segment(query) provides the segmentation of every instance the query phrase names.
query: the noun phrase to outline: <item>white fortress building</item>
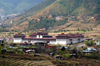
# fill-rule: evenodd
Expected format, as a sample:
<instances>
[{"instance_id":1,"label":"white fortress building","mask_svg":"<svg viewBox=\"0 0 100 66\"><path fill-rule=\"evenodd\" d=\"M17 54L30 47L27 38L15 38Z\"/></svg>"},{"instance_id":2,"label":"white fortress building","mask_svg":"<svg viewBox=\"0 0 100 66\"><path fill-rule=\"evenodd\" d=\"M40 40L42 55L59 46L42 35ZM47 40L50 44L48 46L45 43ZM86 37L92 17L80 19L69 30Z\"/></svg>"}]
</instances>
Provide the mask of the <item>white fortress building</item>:
<instances>
[{"instance_id":1,"label":"white fortress building","mask_svg":"<svg viewBox=\"0 0 100 66\"><path fill-rule=\"evenodd\" d=\"M71 33L67 34L61 33L63 34L57 34L59 35L55 37L57 38L54 38L51 36L47 34L49 33L42 31L39 32L30 34L29 37L27 37L23 34L19 33L15 35L14 36L14 43L26 43L24 42L35 44L33 43L42 42L47 42L48 44L57 45L57 44L60 45L64 45L64 46L68 44L70 44L79 43L84 41L84 35L78 33L74 34Z\"/></svg>"}]
</instances>

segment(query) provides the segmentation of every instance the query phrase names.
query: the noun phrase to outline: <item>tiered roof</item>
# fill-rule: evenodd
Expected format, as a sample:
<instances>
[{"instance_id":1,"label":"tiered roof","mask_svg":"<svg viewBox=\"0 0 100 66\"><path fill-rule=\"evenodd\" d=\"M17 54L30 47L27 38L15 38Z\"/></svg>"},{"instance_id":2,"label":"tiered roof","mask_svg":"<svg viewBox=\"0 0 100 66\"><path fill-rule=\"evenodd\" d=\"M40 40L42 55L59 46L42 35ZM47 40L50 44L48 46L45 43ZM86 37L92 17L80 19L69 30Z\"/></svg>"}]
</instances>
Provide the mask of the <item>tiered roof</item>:
<instances>
[{"instance_id":1,"label":"tiered roof","mask_svg":"<svg viewBox=\"0 0 100 66\"><path fill-rule=\"evenodd\" d=\"M48 33L43 31L44 32L40 31L40 32L35 33L37 32L30 34L30 36L42 35L48 35Z\"/></svg>"},{"instance_id":2,"label":"tiered roof","mask_svg":"<svg viewBox=\"0 0 100 66\"><path fill-rule=\"evenodd\" d=\"M71 33L67 34L61 33L63 34L57 34L59 35L55 37L63 37L70 38L74 38L85 37L83 35L78 33L74 34Z\"/></svg>"},{"instance_id":3,"label":"tiered roof","mask_svg":"<svg viewBox=\"0 0 100 66\"><path fill-rule=\"evenodd\" d=\"M54 38L53 39L51 35L51 38L45 37L46 38L39 38L33 37L35 38L31 37L32 36L41 35L48 36L48 33L46 32L36 32L38 33L33 33L29 35L31 36L29 37L25 37L25 35L20 33L19 33L13 36L16 37L23 37L24 40L56 40L57 37L57 39L62 39L60 38L64 39L63 38L66 39L79 38L85 37L83 35L78 33L74 34L71 33L67 34L61 33L63 34L58 34L58 36L56 36L56 38Z\"/></svg>"},{"instance_id":4,"label":"tiered roof","mask_svg":"<svg viewBox=\"0 0 100 66\"><path fill-rule=\"evenodd\" d=\"M28 36L36 36L37 34L38 33L33 33Z\"/></svg>"},{"instance_id":5,"label":"tiered roof","mask_svg":"<svg viewBox=\"0 0 100 66\"><path fill-rule=\"evenodd\" d=\"M37 35L48 35L48 33L43 31L44 32L37 32Z\"/></svg>"},{"instance_id":6,"label":"tiered roof","mask_svg":"<svg viewBox=\"0 0 100 66\"><path fill-rule=\"evenodd\" d=\"M15 33L14 37L25 37L25 35L20 33L16 34Z\"/></svg>"}]
</instances>

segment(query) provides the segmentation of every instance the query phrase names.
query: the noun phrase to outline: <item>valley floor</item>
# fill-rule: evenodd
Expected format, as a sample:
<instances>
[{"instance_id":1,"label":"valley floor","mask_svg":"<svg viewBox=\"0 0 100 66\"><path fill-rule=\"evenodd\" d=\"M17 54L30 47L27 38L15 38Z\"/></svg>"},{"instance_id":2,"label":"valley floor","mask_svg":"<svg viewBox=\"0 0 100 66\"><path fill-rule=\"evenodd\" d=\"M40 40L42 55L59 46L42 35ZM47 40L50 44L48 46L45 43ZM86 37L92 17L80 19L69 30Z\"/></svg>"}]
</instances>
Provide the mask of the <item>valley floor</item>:
<instances>
[{"instance_id":1,"label":"valley floor","mask_svg":"<svg viewBox=\"0 0 100 66\"><path fill-rule=\"evenodd\" d=\"M0 66L84 66L82 65L87 66L100 66L99 62L100 64L100 60L93 59L83 58L72 58L65 60L54 60L56 59L49 60L51 59L45 60L28 60L22 59L8 58L0 58Z\"/></svg>"},{"instance_id":2,"label":"valley floor","mask_svg":"<svg viewBox=\"0 0 100 66\"><path fill-rule=\"evenodd\" d=\"M47 60L37 60L39 61L33 60L28 60L16 59L12 59L4 58L0 58L0 65L1 66L55 66L51 61ZM2 62L3 60L3 63L1 63ZM6 63L6 64L5 65L5 63Z\"/></svg>"}]
</instances>

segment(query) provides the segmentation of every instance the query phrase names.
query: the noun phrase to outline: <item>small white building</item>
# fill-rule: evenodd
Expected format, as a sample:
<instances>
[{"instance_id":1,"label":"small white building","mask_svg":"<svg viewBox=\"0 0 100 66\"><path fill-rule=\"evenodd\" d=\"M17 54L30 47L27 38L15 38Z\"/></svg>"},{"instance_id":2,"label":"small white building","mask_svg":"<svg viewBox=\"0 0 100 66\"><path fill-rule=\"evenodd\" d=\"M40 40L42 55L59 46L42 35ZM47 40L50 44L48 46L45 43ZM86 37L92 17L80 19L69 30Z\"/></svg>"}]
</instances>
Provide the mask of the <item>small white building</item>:
<instances>
[{"instance_id":1,"label":"small white building","mask_svg":"<svg viewBox=\"0 0 100 66\"><path fill-rule=\"evenodd\" d=\"M28 36L30 37L26 37L24 36L26 35L19 33L15 35L14 36L14 43L24 43L25 42L29 43L33 43L33 44L37 42L45 42L49 44L58 45L56 44L63 45L64 46L68 44L79 43L83 41L84 41L84 36L83 35L78 33L74 34L67 34L61 33L63 34L57 34L59 35L55 37L57 38L53 38L52 36L48 35L48 33L43 31L41 32L33 33Z\"/></svg>"},{"instance_id":2,"label":"small white building","mask_svg":"<svg viewBox=\"0 0 100 66\"><path fill-rule=\"evenodd\" d=\"M100 45L100 41L98 41L97 40L96 45Z\"/></svg>"},{"instance_id":3,"label":"small white building","mask_svg":"<svg viewBox=\"0 0 100 66\"><path fill-rule=\"evenodd\" d=\"M1 39L0 37L0 44L3 44L4 43L4 39Z\"/></svg>"},{"instance_id":4,"label":"small white building","mask_svg":"<svg viewBox=\"0 0 100 66\"><path fill-rule=\"evenodd\" d=\"M85 50L92 51L96 51L96 49L92 47L89 47Z\"/></svg>"}]
</instances>

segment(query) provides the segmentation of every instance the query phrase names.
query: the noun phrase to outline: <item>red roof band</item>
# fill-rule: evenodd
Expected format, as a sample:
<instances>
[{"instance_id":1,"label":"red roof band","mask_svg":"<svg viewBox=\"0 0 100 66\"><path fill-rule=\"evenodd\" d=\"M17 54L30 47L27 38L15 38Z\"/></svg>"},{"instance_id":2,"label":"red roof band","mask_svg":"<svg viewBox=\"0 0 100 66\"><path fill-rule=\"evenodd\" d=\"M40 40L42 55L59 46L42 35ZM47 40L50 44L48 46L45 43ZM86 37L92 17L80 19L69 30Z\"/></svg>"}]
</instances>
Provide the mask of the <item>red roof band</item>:
<instances>
[{"instance_id":1,"label":"red roof band","mask_svg":"<svg viewBox=\"0 0 100 66\"><path fill-rule=\"evenodd\" d=\"M56 38L35 38L29 37L25 37L24 40L26 39L27 41L27 39L34 40L56 40Z\"/></svg>"},{"instance_id":2,"label":"red roof band","mask_svg":"<svg viewBox=\"0 0 100 66\"><path fill-rule=\"evenodd\" d=\"M51 46L47 45L46 48L53 48L55 46Z\"/></svg>"},{"instance_id":3,"label":"red roof band","mask_svg":"<svg viewBox=\"0 0 100 66\"><path fill-rule=\"evenodd\" d=\"M17 37L18 36L25 37L25 35L20 33L17 34L13 36Z\"/></svg>"},{"instance_id":4,"label":"red roof band","mask_svg":"<svg viewBox=\"0 0 100 66\"><path fill-rule=\"evenodd\" d=\"M74 34L68 33L70 34L63 34L65 33L59 34L58 33L58 37L57 35L56 38L38 38L34 37L36 38L31 37L32 36L35 36L39 34L46 36L48 33L44 32L36 32L38 33L33 33L29 35L31 36L30 37L25 37L25 35L20 33L19 33L13 36L16 37L23 37L24 40L57 40L55 39L58 38L69 38L67 39L74 38L81 38L85 36L83 35L78 33Z\"/></svg>"},{"instance_id":5,"label":"red roof band","mask_svg":"<svg viewBox=\"0 0 100 66\"><path fill-rule=\"evenodd\" d=\"M63 34L58 34L57 38L58 37L63 37L74 38L81 37L85 37L83 35L78 33L74 34L68 33L70 34L66 34L62 33Z\"/></svg>"}]
</instances>

